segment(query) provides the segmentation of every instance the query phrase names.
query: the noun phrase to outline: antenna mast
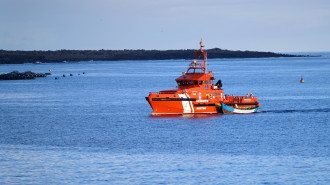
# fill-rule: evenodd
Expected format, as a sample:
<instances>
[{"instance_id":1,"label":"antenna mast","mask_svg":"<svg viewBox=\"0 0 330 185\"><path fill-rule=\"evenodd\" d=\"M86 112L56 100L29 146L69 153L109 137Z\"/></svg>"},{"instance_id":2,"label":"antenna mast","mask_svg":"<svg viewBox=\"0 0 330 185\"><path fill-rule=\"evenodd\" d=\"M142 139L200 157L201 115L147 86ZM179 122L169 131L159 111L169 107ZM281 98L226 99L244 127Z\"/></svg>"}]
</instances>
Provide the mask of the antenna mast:
<instances>
[{"instance_id":1,"label":"antenna mast","mask_svg":"<svg viewBox=\"0 0 330 185\"><path fill-rule=\"evenodd\" d=\"M203 55L204 61L204 74L205 74L207 70L207 65L206 67L207 63L206 65L207 59L207 55L205 51L204 52L203 47L205 47L205 45L203 45L202 41L202 37L201 39L200 44L200 50Z\"/></svg>"}]
</instances>

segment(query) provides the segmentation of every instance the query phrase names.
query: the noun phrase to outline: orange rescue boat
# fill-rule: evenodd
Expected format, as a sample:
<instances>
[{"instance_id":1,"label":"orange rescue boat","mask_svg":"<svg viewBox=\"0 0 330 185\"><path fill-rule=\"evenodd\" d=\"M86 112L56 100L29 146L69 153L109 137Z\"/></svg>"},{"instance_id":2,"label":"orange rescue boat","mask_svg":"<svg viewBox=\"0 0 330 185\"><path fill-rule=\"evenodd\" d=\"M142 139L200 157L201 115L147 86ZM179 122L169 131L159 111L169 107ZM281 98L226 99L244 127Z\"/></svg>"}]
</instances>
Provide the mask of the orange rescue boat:
<instances>
[{"instance_id":1,"label":"orange rescue boat","mask_svg":"<svg viewBox=\"0 0 330 185\"><path fill-rule=\"evenodd\" d=\"M148 97L146 99L153 110L152 114L181 114L204 113L252 113L257 111L260 105L258 102L258 98L249 93L247 96L229 96L224 94L221 80L218 80L216 84L214 84L215 79L213 71L207 71L207 53L203 49L204 46L201 40L200 45L200 50L195 52L197 59L192 60L187 71L183 72L182 76L175 79L178 85L176 88L154 92L150 92ZM203 60L199 60L200 56L203 56Z\"/></svg>"}]
</instances>

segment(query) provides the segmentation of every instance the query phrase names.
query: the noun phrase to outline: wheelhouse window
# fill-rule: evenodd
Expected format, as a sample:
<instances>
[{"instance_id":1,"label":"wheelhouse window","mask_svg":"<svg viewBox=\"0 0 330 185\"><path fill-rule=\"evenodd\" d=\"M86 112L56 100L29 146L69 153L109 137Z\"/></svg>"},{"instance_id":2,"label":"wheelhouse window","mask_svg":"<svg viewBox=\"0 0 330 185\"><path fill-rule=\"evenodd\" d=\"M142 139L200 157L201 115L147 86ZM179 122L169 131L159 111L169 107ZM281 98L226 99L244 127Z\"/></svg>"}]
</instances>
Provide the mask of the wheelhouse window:
<instances>
[{"instance_id":1,"label":"wheelhouse window","mask_svg":"<svg viewBox=\"0 0 330 185\"><path fill-rule=\"evenodd\" d=\"M203 81L177 81L178 86L189 85L198 85L198 84L202 85L203 83Z\"/></svg>"},{"instance_id":2,"label":"wheelhouse window","mask_svg":"<svg viewBox=\"0 0 330 185\"><path fill-rule=\"evenodd\" d=\"M177 84L180 86L187 85L189 83L186 81L177 81Z\"/></svg>"}]
</instances>

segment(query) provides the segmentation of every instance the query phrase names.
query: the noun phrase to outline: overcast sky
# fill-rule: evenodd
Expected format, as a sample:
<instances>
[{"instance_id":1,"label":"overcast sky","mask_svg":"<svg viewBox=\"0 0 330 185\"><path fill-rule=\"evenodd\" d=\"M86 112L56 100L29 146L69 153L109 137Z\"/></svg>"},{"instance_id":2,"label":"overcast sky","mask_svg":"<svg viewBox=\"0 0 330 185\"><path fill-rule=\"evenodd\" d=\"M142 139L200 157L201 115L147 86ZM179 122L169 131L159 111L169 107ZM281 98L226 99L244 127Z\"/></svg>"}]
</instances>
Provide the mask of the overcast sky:
<instances>
[{"instance_id":1,"label":"overcast sky","mask_svg":"<svg viewBox=\"0 0 330 185\"><path fill-rule=\"evenodd\" d=\"M316 51L330 51L330 0L325 0L0 0L0 49L11 50L46 50L69 49L197 49L201 36L207 48L217 48L236 50L247 50L285 52Z\"/></svg>"}]
</instances>

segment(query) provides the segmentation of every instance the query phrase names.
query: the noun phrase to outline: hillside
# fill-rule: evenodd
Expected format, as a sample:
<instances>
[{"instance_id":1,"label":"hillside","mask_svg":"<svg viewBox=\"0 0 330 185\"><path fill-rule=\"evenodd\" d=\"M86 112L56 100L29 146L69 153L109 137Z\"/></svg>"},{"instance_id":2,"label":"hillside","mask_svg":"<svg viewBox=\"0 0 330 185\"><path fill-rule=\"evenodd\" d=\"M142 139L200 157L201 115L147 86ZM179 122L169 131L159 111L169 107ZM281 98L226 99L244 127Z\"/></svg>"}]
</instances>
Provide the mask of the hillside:
<instances>
[{"instance_id":1,"label":"hillside","mask_svg":"<svg viewBox=\"0 0 330 185\"><path fill-rule=\"evenodd\" d=\"M0 64L15 64L40 62L47 63L69 61L73 62L78 61L88 61L92 60L97 61L106 61L129 60L155 60L178 59L188 59L195 58L194 50L190 49L185 50L67 50L45 51L12 51L0 50ZM270 52L244 51L237 51L225 50L217 48L207 50L208 58L255 58L278 57L298 57L295 55L281 54Z\"/></svg>"}]
</instances>

